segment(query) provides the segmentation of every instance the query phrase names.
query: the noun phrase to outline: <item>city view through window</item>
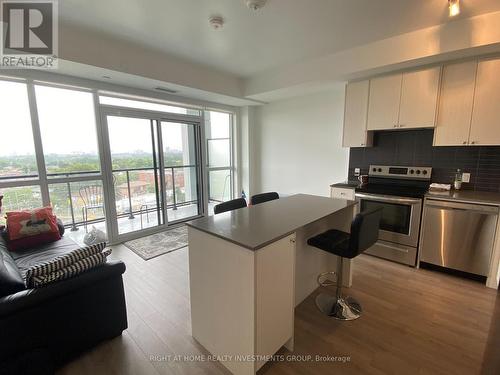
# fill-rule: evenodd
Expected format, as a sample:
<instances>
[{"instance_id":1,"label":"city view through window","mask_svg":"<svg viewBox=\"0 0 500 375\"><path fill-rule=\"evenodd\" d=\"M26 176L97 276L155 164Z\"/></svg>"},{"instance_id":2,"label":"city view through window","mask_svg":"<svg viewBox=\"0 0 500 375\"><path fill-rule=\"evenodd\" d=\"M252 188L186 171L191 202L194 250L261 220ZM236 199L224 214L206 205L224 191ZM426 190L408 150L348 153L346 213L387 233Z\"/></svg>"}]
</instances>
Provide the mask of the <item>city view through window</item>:
<instances>
[{"instance_id":1,"label":"city view through window","mask_svg":"<svg viewBox=\"0 0 500 375\"><path fill-rule=\"evenodd\" d=\"M42 206L47 200L44 196L44 191L58 218L71 229L93 225L105 230L105 201L97 132L93 95L90 91L69 89L35 84L33 88L36 102L40 139L34 137L28 94L28 86L25 82L0 81L0 122L3 135L9 134L0 144L0 194L4 195L3 211L28 209ZM160 122L162 153L164 164L163 195L161 189L158 159L159 147L157 130L153 128L149 119L122 118L108 117L109 144L111 156L113 186L119 233L134 231L165 223L159 208L163 206L162 200L164 196L168 221L180 220L199 214L200 188L199 177L200 160L196 152L195 127L184 123ZM215 202L230 199L232 195L231 136L231 115L207 110L205 123L208 169L209 198ZM40 169L43 165L46 184L40 179ZM41 145L43 156L36 152L36 142ZM6 223L2 216L0 224ZM197 111L185 110L191 114ZM179 107L173 107L177 113Z\"/></svg>"}]
</instances>

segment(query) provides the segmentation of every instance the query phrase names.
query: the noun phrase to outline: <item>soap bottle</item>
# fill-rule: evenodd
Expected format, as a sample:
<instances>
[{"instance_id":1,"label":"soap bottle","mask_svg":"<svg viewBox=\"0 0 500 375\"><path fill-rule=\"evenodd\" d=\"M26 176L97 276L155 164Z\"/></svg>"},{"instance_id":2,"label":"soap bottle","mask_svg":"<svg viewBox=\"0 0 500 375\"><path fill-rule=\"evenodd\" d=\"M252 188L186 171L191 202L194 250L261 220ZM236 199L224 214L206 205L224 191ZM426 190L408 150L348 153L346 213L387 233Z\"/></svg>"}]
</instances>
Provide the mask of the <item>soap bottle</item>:
<instances>
[{"instance_id":1,"label":"soap bottle","mask_svg":"<svg viewBox=\"0 0 500 375\"><path fill-rule=\"evenodd\" d=\"M462 173L460 169L457 169L456 174L455 172L454 189L456 190L460 190L462 185Z\"/></svg>"}]
</instances>

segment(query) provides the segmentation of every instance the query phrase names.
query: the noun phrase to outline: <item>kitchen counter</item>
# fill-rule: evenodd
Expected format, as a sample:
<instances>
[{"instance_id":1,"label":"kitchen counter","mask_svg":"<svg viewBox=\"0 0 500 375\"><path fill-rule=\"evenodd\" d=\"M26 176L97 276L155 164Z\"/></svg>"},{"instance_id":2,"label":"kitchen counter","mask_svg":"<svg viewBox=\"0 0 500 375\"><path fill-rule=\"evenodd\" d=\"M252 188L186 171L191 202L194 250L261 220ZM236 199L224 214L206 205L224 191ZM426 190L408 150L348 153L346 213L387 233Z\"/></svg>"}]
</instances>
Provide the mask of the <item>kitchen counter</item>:
<instances>
[{"instance_id":1,"label":"kitchen counter","mask_svg":"<svg viewBox=\"0 0 500 375\"><path fill-rule=\"evenodd\" d=\"M457 190L452 190L448 192L428 192L426 195L427 198L449 200L471 203L483 204L494 205L500 206L500 193L490 192L463 190L455 191Z\"/></svg>"},{"instance_id":2,"label":"kitchen counter","mask_svg":"<svg viewBox=\"0 0 500 375\"><path fill-rule=\"evenodd\" d=\"M255 374L283 345L292 353L294 346L295 307L318 288L317 275L336 268L339 257L306 244L309 238L330 229L349 231L357 203L353 201L301 194L297 194L264 203L195 220L188 223L189 276L191 313L191 328L194 339L213 355L221 358L221 364L234 374ZM351 263L349 259L344 264L342 281L343 286L350 286L352 275ZM239 357L249 359L239 361Z\"/></svg>"},{"instance_id":3,"label":"kitchen counter","mask_svg":"<svg viewBox=\"0 0 500 375\"><path fill-rule=\"evenodd\" d=\"M360 184L361 183L357 180L354 180L350 181L346 181L338 183L331 184L330 187L349 188L357 188Z\"/></svg>"},{"instance_id":4,"label":"kitchen counter","mask_svg":"<svg viewBox=\"0 0 500 375\"><path fill-rule=\"evenodd\" d=\"M265 203L198 219L187 223L191 227L234 243L250 250L257 250L279 239L287 236L302 227L340 211L358 204L352 201L302 194L298 194Z\"/></svg>"}]
</instances>

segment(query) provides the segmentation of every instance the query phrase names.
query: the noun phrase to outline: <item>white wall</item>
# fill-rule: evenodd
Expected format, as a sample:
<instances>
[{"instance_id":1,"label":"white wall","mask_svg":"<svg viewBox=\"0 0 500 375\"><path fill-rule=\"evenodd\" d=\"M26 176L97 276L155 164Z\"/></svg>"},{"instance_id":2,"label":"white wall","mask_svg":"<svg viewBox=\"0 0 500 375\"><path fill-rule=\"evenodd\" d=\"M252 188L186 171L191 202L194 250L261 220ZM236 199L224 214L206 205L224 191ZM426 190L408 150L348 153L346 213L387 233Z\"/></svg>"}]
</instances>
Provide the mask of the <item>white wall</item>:
<instances>
[{"instance_id":1,"label":"white wall","mask_svg":"<svg viewBox=\"0 0 500 375\"><path fill-rule=\"evenodd\" d=\"M252 131L253 135L250 147L255 161L255 169L253 176L254 193L269 191L277 191L284 194L297 193L305 193L328 196L330 183L346 180L347 175L348 149L341 148L344 102L344 89L335 89L305 96L274 102L257 108Z\"/></svg>"}]
</instances>

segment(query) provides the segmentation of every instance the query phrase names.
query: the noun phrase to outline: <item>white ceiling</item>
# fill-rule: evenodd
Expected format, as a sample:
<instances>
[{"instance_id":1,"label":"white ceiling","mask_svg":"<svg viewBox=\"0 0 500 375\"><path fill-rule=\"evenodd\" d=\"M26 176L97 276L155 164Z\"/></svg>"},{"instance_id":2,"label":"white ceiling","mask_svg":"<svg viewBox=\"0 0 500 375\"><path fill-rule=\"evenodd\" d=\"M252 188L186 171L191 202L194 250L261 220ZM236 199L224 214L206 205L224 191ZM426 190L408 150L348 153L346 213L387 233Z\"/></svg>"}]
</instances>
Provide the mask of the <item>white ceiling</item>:
<instances>
[{"instance_id":1,"label":"white ceiling","mask_svg":"<svg viewBox=\"0 0 500 375\"><path fill-rule=\"evenodd\" d=\"M248 77L267 70L328 54L404 33L450 21L447 15L447 0L268 0L266 7L254 13L247 8L243 0L60 0L60 15L63 22L99 31L117 38L125 39L171 55L242 77ZM500 0L462 0L462 18L500 10ZM212 30L208 24L208 16L219 13L227 20L222 30Z\"/></svg>"}]
</instances>

